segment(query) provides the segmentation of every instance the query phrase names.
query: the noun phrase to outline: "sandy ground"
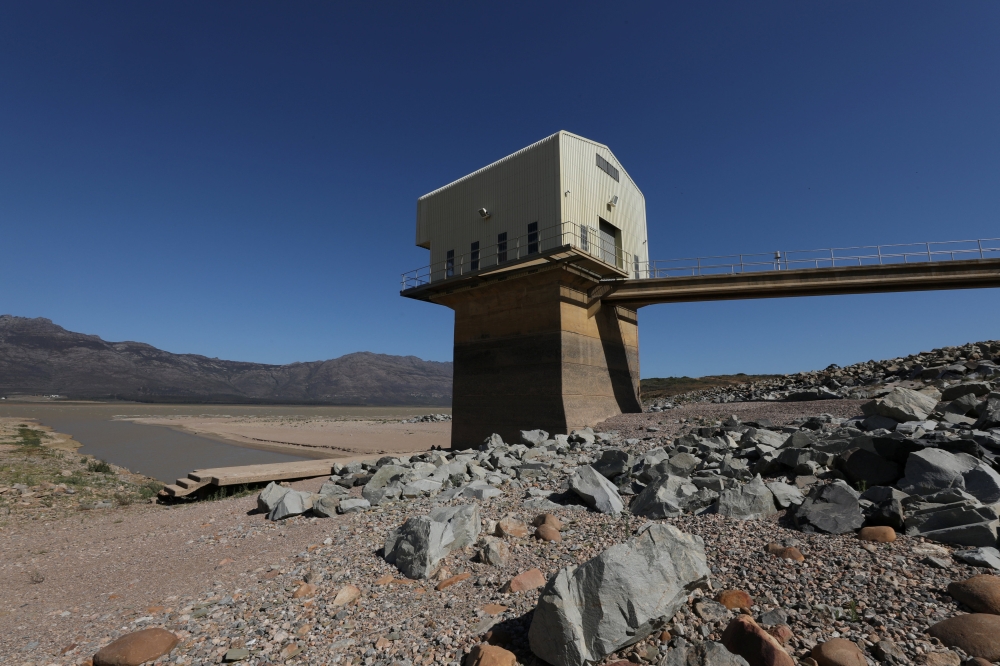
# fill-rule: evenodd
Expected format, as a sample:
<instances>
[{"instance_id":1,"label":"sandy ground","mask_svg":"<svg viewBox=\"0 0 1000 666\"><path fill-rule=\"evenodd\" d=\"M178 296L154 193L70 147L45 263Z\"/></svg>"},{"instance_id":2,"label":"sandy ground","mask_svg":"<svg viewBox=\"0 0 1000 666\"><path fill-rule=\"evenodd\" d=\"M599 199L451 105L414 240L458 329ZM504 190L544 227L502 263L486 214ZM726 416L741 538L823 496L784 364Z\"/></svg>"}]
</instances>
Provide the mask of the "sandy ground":
<instances>
[{"instance_id":1,"label":"sandy ground","mask_svg":"<svg viewBox=\"0 0 1000 666\"><path fill-rule=\"evenodd\" d=\"M431 423L402 423L397 420L367 420L314 417L260 416L179 416L129 418L125 419L142 424L163 426L198 435L215 438L233 444L301 454L311 457L352 457L388 454L406 454L427 451L434 447L450 448L451 422Z\"/></svg>"},{"instance_id":2,"label":"sandy ground","mask_svg":"<svg viewBox=\"0 0 1000 666\"><path fill-rule=\"evenodd\" d=\"M43 445L51 448L70 453L74 452L82 446L80 442L75 441L70 435L55 432L49 427L41 424L35 419L8 417L0 417L0 440L12 439L16 437L20 428L25 427L43 433Z\"/></svg>"}]
</instances>

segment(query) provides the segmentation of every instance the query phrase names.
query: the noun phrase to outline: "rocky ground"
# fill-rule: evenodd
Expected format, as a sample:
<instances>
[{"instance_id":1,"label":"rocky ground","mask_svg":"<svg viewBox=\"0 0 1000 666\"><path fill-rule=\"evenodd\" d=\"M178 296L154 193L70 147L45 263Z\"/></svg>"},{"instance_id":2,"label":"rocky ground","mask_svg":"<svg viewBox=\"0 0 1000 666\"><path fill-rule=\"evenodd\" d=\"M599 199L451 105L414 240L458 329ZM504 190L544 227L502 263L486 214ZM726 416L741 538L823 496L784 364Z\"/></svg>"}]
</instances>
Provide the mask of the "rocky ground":
<instances>
[{"instance_id":1,"label":"rocky ground","mask_svg":"<svg viewBox=\"0 0 1000 666\"><path fill-rule=\"evenodd\" d=\"M1000 446L1000 408L990 342L929 354L966 370L889 376L865 386L865 398L809 402L693 402L665 411L620 417L570 437L526 430L520 443L504 443L495 437L477 451L390 457L338 467L332 479L267 489L259 498L250 496L174 507L133 505L105 513L82 528L67 518L39 530L36 520L7 525L0 555L11 592L0 612L0 657L13 664L83 664L110 641L144 628L163 627L180 640L159 663L445 664L542 663L615 662L683 664L863 666L882 662L956 666L972 656L1000 661L1000 575L959 583L1000 566L996 551L1000 476L994 469ZM48 567L61 572L35 584L28 570ZM603 609L582 624L572 609ZM25 559L23 552L55 550Z\"/></svg>"}]
</instances>

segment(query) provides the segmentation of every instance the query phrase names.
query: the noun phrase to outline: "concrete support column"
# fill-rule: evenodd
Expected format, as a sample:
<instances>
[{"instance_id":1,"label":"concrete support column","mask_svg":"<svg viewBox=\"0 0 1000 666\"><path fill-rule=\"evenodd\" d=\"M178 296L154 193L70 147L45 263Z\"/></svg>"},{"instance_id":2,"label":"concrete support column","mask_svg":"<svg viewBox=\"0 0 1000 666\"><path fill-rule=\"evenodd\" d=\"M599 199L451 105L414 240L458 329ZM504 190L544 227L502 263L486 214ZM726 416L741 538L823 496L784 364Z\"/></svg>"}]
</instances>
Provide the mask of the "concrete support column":
<instances>
[{"instance_id":1,"label":"concrete support column","mask_svg":"<svg viewBox=\"0 0 1000 666\"><path fill-rule=\"evenodd\" d=\"M588 291L598 283L570 266L555 265L496 281L433 296L432 300L455 310L454 373L452 447L462 449L477 446L494 431L510 442L519 442L519 430L541 428L555 435L595 424L619 413L640 412L637 313L633 310L588 298Z\"/></svg>"}]
</instances>

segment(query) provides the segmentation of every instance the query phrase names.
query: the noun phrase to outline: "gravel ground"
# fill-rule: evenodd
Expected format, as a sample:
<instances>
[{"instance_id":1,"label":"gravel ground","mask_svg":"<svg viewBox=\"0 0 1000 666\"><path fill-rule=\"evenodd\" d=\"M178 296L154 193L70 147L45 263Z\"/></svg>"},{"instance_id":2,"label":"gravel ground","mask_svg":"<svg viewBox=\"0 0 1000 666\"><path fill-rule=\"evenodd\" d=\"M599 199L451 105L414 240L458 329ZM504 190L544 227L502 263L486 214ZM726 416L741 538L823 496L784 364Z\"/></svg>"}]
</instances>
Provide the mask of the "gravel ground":
<instances>
[{"instance_id":1,"label":"gravel ground","mask_svg":"<svg viewBox=\"0 0 1000 666\"><path fill-rule=\"evenodd\" d=\"M515 652L523 664L537 663L527 649L526 632L539 592L503 593L501 588L512 576L537 566L547 577L568 564L582 562L634 533L645 521L570 509L553 511L565 524L562 542L541 542L529 537L506 537L512 553L506 566L495 567L473 561L474 548L450 554L434 581L407 581L378 555L387 532L411 516L424 514L436 503L433 498L379 506L369 512L326 519L296 517L274 525L257 512L253 496L171 507L129 506L49 522L25 521L0 531L0 576L4 583L0 612L0 662L36 666L85 663L97 649L122 634L159 625L180 635L182 643L160 663L198 664L219 662L229 649L249 648L245 663L333 664L455 663L489 631L490 640ZM786 608L793 636L788 649L801 659L815 642L842 635L869 647L879 640L893 640L910 660L938 648L921 634L929 624L960 611L943 588L979 571L953 561L945 570L922 565L925 556L949 550L904 537L891 544L863 544L853 537L806 534L783 527L780 514L775 521L749 524L714 515L666 520L704 538L715 589L741 589L754 597L754 616L780 606ZM744 403L690 405L667 412L616 417L598 427L629 437L647 437L641 448L654 448L659 437L673 437L685 425L736 414L744 421L767 418L779 425L793 418L825 412L844 417L856 415L859 402L833 401L820 403ZM480 503L486 527L510 514L529 523L535 514L522 508L525 486ZM718 636L728 619L702 620L688 608L677 615L670 629L693 640ZM764 553L769 542L797 545L807 558L800 564ZM565 470L591 461L586 453L564 457ZM438 592L438 580L463 573L470 576ZM355 602L339 603L344 597L352 584L361 595ZM299 489L316 490L321 480L292 484ZM35 570L44 576L42 583L31 582Z\"/></svg>"}]
</instances>

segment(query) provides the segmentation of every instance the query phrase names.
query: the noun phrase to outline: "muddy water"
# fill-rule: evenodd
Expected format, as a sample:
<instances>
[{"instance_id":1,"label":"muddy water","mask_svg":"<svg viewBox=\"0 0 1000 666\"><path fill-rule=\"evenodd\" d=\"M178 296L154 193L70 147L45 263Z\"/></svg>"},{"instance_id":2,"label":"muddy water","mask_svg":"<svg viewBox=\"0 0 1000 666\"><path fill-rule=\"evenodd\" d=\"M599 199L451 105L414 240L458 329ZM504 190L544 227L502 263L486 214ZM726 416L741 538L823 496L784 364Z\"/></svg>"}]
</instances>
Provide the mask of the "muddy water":
<instances>
[{"instance_id":1,"label":"muddy water","mask_svg":"<svg viewBox=\"0 0 1000 666\"><path fill-rule=\"evenodd\" d=\"M58 432L69 434L83 445L78 451L169 483L195 469L301 460L302 456L244 447L160 426L140 424L115 419L122 417L185 415L276 416L310 416L372 418L395 416L403 417L446 410L425 407L411 408L167 405L140 405L129 403L20 403L0 402L0 416L32 418Z\"/></svg>"}]
</instances>

